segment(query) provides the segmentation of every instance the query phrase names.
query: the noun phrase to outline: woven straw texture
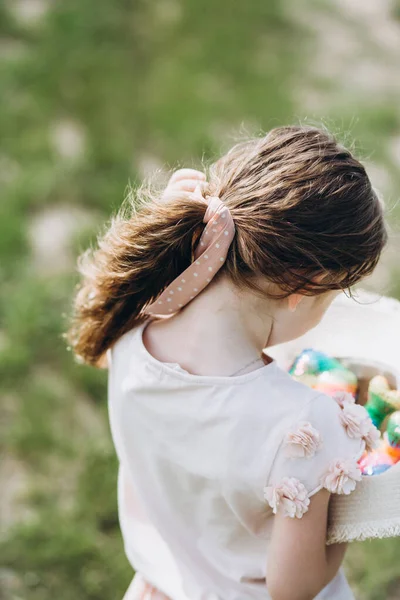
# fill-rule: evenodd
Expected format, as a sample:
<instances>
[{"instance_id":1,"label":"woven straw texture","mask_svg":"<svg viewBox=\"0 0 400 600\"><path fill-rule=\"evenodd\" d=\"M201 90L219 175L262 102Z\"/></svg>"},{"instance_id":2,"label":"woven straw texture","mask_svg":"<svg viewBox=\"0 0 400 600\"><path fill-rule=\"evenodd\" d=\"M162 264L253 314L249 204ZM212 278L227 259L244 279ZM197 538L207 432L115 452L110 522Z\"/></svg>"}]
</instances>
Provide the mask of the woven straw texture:
<instances>
[{"instance_id":1,"label":"woven straw texture","mask_svg":"<svg viewBox=\"0 0 400 600\"><path fill-rule=\"evenodd\" d=\"M329 509L327 545L337 542L347 542L372 538L380 538L400 536L400 462L381 474L373 476L364 476L361 482L357 484L356 490L347 496L332 494Z\"/></svg>"}]
</instances>

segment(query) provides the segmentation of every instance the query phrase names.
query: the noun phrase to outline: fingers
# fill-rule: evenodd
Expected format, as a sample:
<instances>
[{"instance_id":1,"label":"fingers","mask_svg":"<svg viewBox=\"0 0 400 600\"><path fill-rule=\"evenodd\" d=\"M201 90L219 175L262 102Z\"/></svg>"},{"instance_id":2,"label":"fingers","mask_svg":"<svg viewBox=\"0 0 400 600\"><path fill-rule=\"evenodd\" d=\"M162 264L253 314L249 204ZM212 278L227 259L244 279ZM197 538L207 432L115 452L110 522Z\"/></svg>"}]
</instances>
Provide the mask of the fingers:
<instances>
[{"instance_id":1,"label":"fingers","mask_svg":"<svg viewBox=\"0 0 400 600\"><path fill-rule=\"evenodd\" d=\"M177 190L174 188L170 189L166 189L163 195L162 194L162 199L164 202L173 201L177 200L178 197L181 200L186 200L190 201L197 200L202 200L205 202L204 198L200 195L201 196L194 196L192 192L181 190Z\"/></svg>"},{"instance_id":2,"label":"fingers","mask_svg":"<svg viewBox=\"0 0 400 600\"><path fill-rule=\"evenodd\" d=\"M196 193L196 199L201 199L202 194L207 188L206 176L203 172L193 169L179 169L171 176L162 198L165 200L176 198L177 192L181 198L194 199L190 194Z\"/></svg>"},{"instance_id":3,"label":"fingers","mask_svg":"<svg viewBox=\"0 0 400 600\"><path fill-rule=\"evenodd\" d=\"M204 200L203 191L206 184L200 184L198 183L195 188L193 193L190 194L190 197L196 199Z\"/></svg>"},{"instance_id":4,"label":"fingers","mask_svg":"<svg viewBox=\"0 0 400 600\"><path fill-rule=\"evenodd\" d=\"M198 170L187 168L183 168L185 169L180 169L174 172L169 181L169 184L174 183L181 180L192 180L190 179L199 180L205 180L206 177L204 173Z\"/></svg>"},{"instance_id":5,"label":"fingers","mask_svg":"<svg viewBox=\"0 0 400 600\"><path fill-rule=\"evenodd\" d=\"M201 191L203 191L206 182L199 179L183 179L172 183L170 182L167 187L168 190L172 189L177 190L181 190L191 192L195 191L196 187L200 186Z\"/></svg>"},{"instance_id":6,"label":"fingers","mask_svg":"<svg viewBox=\"0 0 400 600\"><path fill-rule=\"evenodd\" d=\"M190 200L191 198L191 194L192 193L181 190L177 190L174 188L167 188L163 194L162 197L163 200L167 201L171 200L172 201L176 200L178 198L182 200Z\"/></svg>"}]
</instances>

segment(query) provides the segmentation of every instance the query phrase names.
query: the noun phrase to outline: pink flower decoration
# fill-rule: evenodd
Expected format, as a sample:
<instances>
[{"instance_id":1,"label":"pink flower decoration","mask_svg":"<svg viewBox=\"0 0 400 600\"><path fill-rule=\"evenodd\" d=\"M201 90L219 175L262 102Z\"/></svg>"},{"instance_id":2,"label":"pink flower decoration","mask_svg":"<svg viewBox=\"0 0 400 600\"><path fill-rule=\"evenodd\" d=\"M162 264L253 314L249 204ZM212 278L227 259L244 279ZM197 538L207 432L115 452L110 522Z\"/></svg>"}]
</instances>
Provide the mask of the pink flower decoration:
<instances>
[{"instance_id":1,"label":"pink flower decoration","mask_svg":"<svg viewBox=\"0 0 400 600\"><path fill-rule=\"evenodd\" d=\"M284 516L301 518L305 512L307 512L310 501L308 497L308 493L305 487L298 479L290 477L284 477L279 485L264 487L264 495L275 515L280 507L283 511Z\"/></svg>"},{"instance_id":2,"label":"pink flower decoration","mask_svg":"<svg viewBox=\"0 0 400 600\"><path fill-rule=\"evenodd\" d=\"M338 403L341 408L343 408L346 402L347 403L353 404L355 403L355 399L351 393L343 391L337 391L332 396L334 400Z\"/></svg>"},{"instance_id":3,"label":"pink flower decoration","mask_svg":"<svg viewBox=\"0 0 400 600\"><path fill-rule=\"evenodd\" d=\"M285 438L286 456L293 458L302 458L304 457L309 458L313 456L321 444L322 442L322 438L319 432L308 422L303 421L299 423L298 428L294 431L288 432Z\"/></svg>"},{"instance_id":4,"label":"pink flower decoration","mask_svg":"<svg viewBox=\"0 0 400 600\"><path fill-rule=\"evenodd\" d=\"M371 421L369 431L363 436L366 446L365 450L370 453L373 449L377 447L378 442L380 439L380 433L378 429L374 426L372 422Z\"/></svg>"},{"instance_id":5,"label":"pink flower decoration","mask_svg":"<svg viewBox=\"0 0 400 600\"><path fill-rule=\"evenodd\" d=\"M371 421L367 412L363 406L356 404L350 404L349 402L345 402L340 415L340 420L350 438L361 438L367 435L370 429Z\"/></svg>"},{"instance_id":6,"label":"pink flower decoration","mask_svg":"<svg viewBox=\"0 0 400 600\"><path fill-rule=\"evenodd\" d=\"M356 482L361 481L361 471L356 461L352 459L339 459L331 463L325 476L322 483L325 488L331 493L344 494L349 494L356 488Z\"/></svg>"}]
</instances>

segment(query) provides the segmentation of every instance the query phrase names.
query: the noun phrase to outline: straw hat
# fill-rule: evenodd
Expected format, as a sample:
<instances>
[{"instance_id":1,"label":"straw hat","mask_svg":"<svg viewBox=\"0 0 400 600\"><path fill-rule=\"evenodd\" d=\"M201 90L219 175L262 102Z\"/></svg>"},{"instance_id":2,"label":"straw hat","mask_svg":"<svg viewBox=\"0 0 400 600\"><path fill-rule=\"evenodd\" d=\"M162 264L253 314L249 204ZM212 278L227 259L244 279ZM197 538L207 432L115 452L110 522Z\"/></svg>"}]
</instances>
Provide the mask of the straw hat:
<instances>
[{"instance_id":1,"label":"straw hat","mask_svg":"<svg viewBox=\"0 0 400 600\"><path fill-rule=\"evenodd\" d=\"M341 359L362 379L367 380L378 373L384 375L392 387L400 388L400 353L398 349L400 337L400 303L393 299L382 297L363 291L358 291L357 302L342 295L334 302L318 326L300 338L267 350L269 354L274 357L282 367L287 368L297 354L306 348L313 348ZM400 536L400 461L382 474L371 476L364 476L350 495L332 495L329 508L327 544L379 537L379 538Z\"/></svg>"},{"instance_id":2,"label":"straw hat","mask_svg":"<svg viewBox=\"0 0 400 600\"><path fill-rule=\"evenodd\" d=\"M398 463L379 475L369 476L364 476L357 485L355 491L347 496L332 494L329 508L327 544L373 538L379 538L400 536L400 461Z\"/></svg>"}]
</instances>

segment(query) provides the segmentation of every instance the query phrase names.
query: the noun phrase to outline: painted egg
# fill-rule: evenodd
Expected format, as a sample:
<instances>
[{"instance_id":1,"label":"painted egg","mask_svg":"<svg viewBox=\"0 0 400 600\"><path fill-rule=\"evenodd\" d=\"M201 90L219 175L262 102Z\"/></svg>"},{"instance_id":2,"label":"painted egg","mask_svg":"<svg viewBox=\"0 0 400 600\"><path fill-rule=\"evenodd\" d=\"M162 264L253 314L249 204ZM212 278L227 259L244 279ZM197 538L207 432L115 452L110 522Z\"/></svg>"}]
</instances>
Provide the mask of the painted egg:
<instances>
[{"instance_id":1,"label":"painted egg","mask_svg":"<svg viewBox=\"0 0 400 600\"><path fill-rule=\"evenodd\" d=\"M289 372L296 380L301 381L314 389L318 390L327 394L332 395L339 391L348 392L355 396L357 388L357 378L354 373L342 365L338 360L318 351L311 349L306 349L297 356L290 369Z\"/></svg>"},{"instance_id":2,"label":"painted egg","mask_svg":"<svg viewBox=\"0 0 400 600\"><path fill-rule=\"evenodd\" d=\"M396 390L391 390L386 378L380 375L378 375L371 379L368 391L368 400L365 406L375 426L379 428L382 424L385 418L399 408L400 408L400 391Z\"/></svg>"},{"instance_id":3,"label":"painted egg","mask_svg":"<svg viewBox=\"0 0 400 600\"><path fill-rule=\"evenodd\" d=\"M359 461L360 468L363 475L372 475L377 474L386 470L395 463L392 457L381 448L379 448L369 453L364 454Z\"/></svg>"},{"instance_id":4,"label":"painted egg","mask_svg":"<svg viewBox=\"0 0 400 600\"><path fill-rule=\"evenodd\" d=\"M389 444L392 448L400 449L400 411L396 411L392 413L387 422L386 432L387 436L387 440Z\"/></svg>"}]
</instances>

